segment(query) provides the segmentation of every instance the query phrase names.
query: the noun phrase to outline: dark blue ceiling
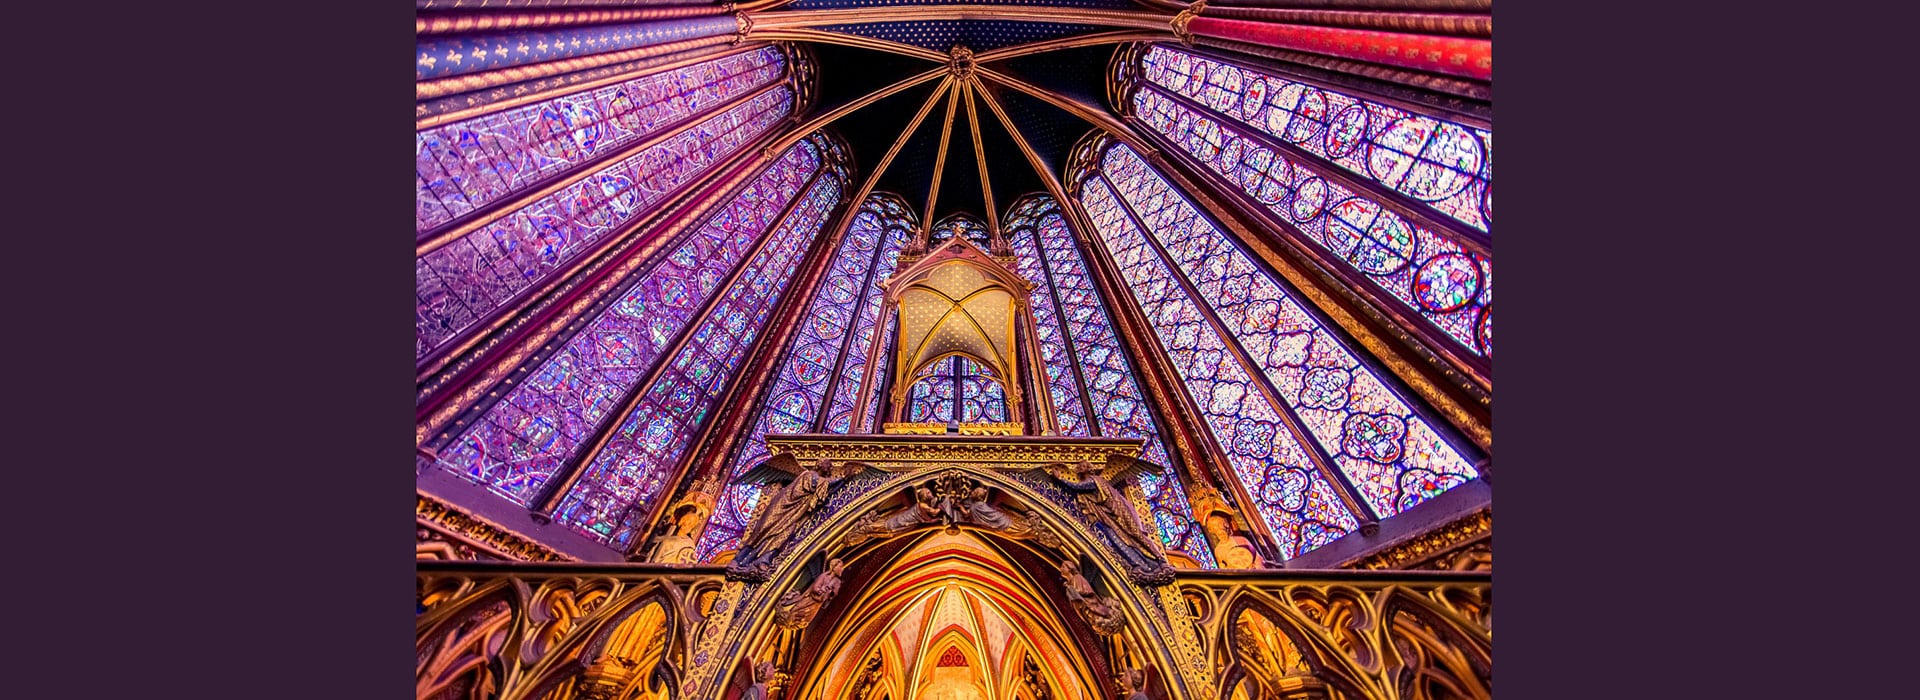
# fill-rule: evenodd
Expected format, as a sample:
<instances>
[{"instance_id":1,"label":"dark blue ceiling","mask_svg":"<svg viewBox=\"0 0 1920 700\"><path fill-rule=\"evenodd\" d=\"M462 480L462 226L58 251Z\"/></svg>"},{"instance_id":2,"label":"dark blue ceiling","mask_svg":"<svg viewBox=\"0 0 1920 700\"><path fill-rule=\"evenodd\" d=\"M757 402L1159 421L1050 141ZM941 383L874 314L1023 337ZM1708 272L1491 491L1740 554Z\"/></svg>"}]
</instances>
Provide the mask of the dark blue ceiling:
<instances>
[{"instance_id":1,"label":"dark blue ceiling","mask_svg":"<svg viewBox=\"0 0 1920 700\"><path fill-rule=\"evenodd\" d=\"M1093 25L1040 22L966 20L923 20L822 26L821 30L888 40L946 53L954 45L966 46L978 53L1009 46L1099 31L1104 29Z\"/></svg>"}]
</instances>

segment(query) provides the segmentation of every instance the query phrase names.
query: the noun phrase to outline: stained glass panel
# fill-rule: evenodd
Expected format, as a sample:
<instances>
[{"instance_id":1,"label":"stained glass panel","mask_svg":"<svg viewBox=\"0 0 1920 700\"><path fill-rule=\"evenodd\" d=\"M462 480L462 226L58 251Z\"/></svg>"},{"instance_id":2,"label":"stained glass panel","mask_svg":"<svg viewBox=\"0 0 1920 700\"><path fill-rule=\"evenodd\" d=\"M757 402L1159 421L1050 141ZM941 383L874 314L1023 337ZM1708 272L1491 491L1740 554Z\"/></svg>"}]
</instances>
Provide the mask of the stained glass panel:
<instances>
[{"instance_id":1,"label":"stained glass panel","mask_svg":"<svg viewBox=\"0 0 1920 700\"><path fill-rule=\"evenodd\" d=\"M416 133L417 231L422 232L444 224L469 211L533 187L597 157L610 153L782 78L786 64L778 48L765 47L603 87L572 93L504 111L428 128Z\"/></svg>"},{"instance_id":2,"label":"stained glass panel","mask_svg":"<svg viewBox=\"0 0 1920 700\"><path fill-rule=\"evenodd\" d=\"M811 302L792 349L784 359L778 377L746 444L727 467L729 480L739 476L769 455L764 439L768 433L812 433L836 361L841 366L824 432L847 433L881 303L880 283L893 273L900 250L911 235L912 222L907 211L892 195L878 194L869 197L855 216L815 297ZM737 546L759 495L758 485L729 484L695 551L702 560ZM855 331L847 333L847 320L852 319Z\"/></svg>"},{"instance_id":3,"label":"stained glass panel","mask_svg":"<svg viewBox=\"0 0 1920 700\"><path fill-rule=\"evenodd\" d=\"M1182 96L1244 126L1255 128L1354 174L1383 185L1422 202L1446 216L1483 231L1490 231L1491 133L1486 130L1401 110L1387 105L1214 60L1164 46L1151 47L1142 57L1142 75L1154 89Z\"/></svg>"},{"instance_id":4,"label":"stained glass panel","mask_svg":"<svg viewBox=\"0 0 1920 700\"><path fill-rule=\"evenodd\" d=\"M1358 522L1282 421L1279 407L1266 400L1245 368L1228 353L1227 341L1208 325L1199 303L1178 284L1166 262L1152 249L1143 233L1102 176L1094 176L1082 186L1081 201L1121 275L1172 362L1191 398L1224 450L1229 461L1284 556L1289 558L1332 541L1358 527Z\"/></svg>"},{"instance_id":5,"label":"stained glass panel","mask_svg":"<svg viewBox=\"0 0 1920 700\"><path fill-rule=\"evenodd\" d=\"M1320 177L1237 130L1158 93L1143 90L1135 100L1140 118L1199 160L1203 165L1265 207L1270 218L1287 223L1429 321L1471 352L1491 356L1491 260L1400 216L1363 195Z\"/></svg>"},{"instance_id":6,"label":"stained glass panel","mask_svg":"<svg viewBox=\"0 0 1920 700\"><path fill-rule=\"evenodd\" d=\"M1053 357L1072 358L1079 368L1088 401L1092 404L1100 435L1146 439L1140 458L1162 466L1160 473L1141 476L1142 491L1151 509L1150 517L1165 544L1187 554L1209 568L1217 566L1209 546L1191 512L1191 508L1130 365L1107 316L1104 301L1096 291L1065 220L1051 199L1035 199L1009 219L1012 243L1021 272L1038 285L1033 303L1042 349L1057 414L1083 412L1072 366L1057 366ZM1049 354L1049 338L1063 335L1071 340L1072 354L1064 346ZM1048 321L1042 320L1043 315L1064 321ZM1065 383L1053 381L1055 376L1065 377Z\"/></svg>"},{"instance_id":7,"label":"stained glass panel","mask_svg":"<svg viewBox=\"0 0 1920 700\"><path fill-rule=\"evenodd\" d=\"M792 147L697 228L683 234L654 265L636 278L616 299L441 452L441 467L488 487L515 503L528 506L544 484L624 399L762 235L822 165L815 145L804 142Z\"/></svg>"},{"instance_id":8,"label":"stained glass panel","mask_svg":"<svg viewBox=\"0 0 1920 700\"><path fill-rule=\"evenodd\" d=\"M936 223L930 232L929 241L932 246L959 235L964 237L984 250L990 244L990 234L984 223L969 214L956 213Z\"/></svg>"},{"instance_id":9,"label":"stained glass panel","mask_svg":"<svg viewBox=\"0 0 1920 700\"><path fill-rule=\"evenodd\" d=\"M780 86L592 174L472 232L432 249L416 261L417 317L417 358L422 357L646 212L657 203L783 120L792 108L792 93Z\"/></svg>"},{"instance_id":10,"label":"stained glass panel","mask_svg":"<svg viewBox=\"0 0 1920 700\"><path fill-rule=\"evenodd\" d=\"M1101 168L1126 203L1229 333L1271 383L1288 409L1342 472L1377 516L1386 518L1478 475L1469 462L1436 432L1297 301L1131 150L1120 144L1108 149Z\"/></svg>"},{"instance_id":11,"label":"stained glass panel","mask_svg":"<svg viewBox=\"0 0 1920 700\"><path fill-rule=\"evenodd\" d=\"M761 331L773 306L778 302L807 249L842 195L840 175L829 171L821 176L767 239L767 244L759 251L651 387L633 412L629 413L556 510L554 519L623 550L646 525L643 521L651 505Z\"/></svg>"}]
</instances>

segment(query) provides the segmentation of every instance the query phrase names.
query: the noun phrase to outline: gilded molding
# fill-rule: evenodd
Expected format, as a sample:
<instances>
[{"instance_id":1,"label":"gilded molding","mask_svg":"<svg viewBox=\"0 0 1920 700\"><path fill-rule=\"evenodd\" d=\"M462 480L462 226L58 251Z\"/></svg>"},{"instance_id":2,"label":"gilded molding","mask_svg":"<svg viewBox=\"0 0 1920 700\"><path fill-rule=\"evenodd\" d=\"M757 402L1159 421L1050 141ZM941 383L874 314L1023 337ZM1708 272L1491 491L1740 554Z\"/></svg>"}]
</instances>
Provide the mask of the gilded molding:
<instances>
[{"instance_id":1,"label":"gilded molding","mask_svg":"<svg viewBox=\"0 0 1920 700\"><path fill-rule=\"evenodd\" d=\"M466 544L507 559L518 561L577 561L575 558L565 555L488 520L417 491L416 520L420 525L448 534Z\"/></svg>"},{"instance_id":2,"label":"gilded molding","mask_svg":"<svg viewBox=\"0 0 1920 700\"><path fill-rule=\"evenodd\" d=\"M1491 508L1486 508L1467 515L1415 537L1395 544L1384 550L1341 568L1378 570L1385 569L1409 569L1480 540L1491 538Z\"/></svg>"},{"instance_id":3,"label":"gilded molding","mask_svg":"<svg viewBox=\"0 0 1920 700\"><path fill-rule=\"evenodd\" d=\"M926 462L966 462L1032 465L1052 463L1105 462L1108 456L1137 457L1143 445L1139 439L1113 438L1067 438L976 436L956 436L931 439L913 435L770 435L766 439L768 449L775 454L786 453L803 462L821 459L872 462L884 471L903 471L923 468Z\"/></svg>"},{"instance_id":4,"label":"gilded molding","mask_svg":"<svg viewBox=\"0 0 1920 700\"><path fill-rule=\"evenodd\" d=\"M1192 46L1194 39L1194 35L1189 26L1207 7L1206 0L1197 0L1186 8L1178 12L1170 21L1170 27L1173 34L1185 45Z\"/></svg>"}]
</instances>

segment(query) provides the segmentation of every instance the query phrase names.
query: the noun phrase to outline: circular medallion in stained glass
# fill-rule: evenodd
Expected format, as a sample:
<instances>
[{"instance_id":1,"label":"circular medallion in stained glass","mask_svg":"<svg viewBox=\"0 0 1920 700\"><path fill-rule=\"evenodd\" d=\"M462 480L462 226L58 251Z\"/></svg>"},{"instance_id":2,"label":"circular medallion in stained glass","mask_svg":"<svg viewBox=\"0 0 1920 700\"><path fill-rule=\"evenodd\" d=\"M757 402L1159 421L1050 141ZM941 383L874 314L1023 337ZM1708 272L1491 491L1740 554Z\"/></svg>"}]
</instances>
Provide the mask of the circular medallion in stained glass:
<instances>
[{"instance_id":1,"label":"circular medallion in stained glass","mask_svg":"<svg viewBox=\"0 0 1920 700\"><path fill-rule=\"evenodd\" d=\"M1482 309L1476 327L1476 337L1483 353L1491 356L1491 304Z\"/></svg>"},{"instance_id":2,"label":"circular medallion in stained glass","mask_svg":"<svg viewBox=\"0 0 1920 700\"><path fill-rule=\"evenodd\" d=\"M1481 282L1478 267L1470 257L1457 253L1449 253L1434 257L1421 265L1415 273L1414 286L1415 296L1423 307L1434 312L1445 313L1455 311L1471 303L1479 291Z\"/></svg>"},{"instance_id":3,"label":"circular medallion in stained glass","mask_svg":"<svg viewBox=\"0 0 1920 700\"><path fill-rule=\"evenodd\" d=\"M1356 103L1344 109L1332 119L1327 132L1325 145L1328 155L1334 158L1342 158L1351 154L1366 141L1370 113L1363 105Z\"/></svg>"},{"instance_id":4,"label":"circular medallion in stained glass","mask_svg":"<svg viewBox=\"0 0 1920 700\"><path fill-rule=\"evenodd\" d=\"M1325 209L1328 191L1325 181L1318 177L1309 177L1299 183L1289 204L1287 213L1295 222L1307 222L1321 215Z\"/></svg>"},{"instance_id":5,"label":"circular medallion in stained glass","mask_svg":"<svg viewBox=\"0 0 1920 700\"><path fill-rule=\"evenodd\" d=\"M1302 143L1319 135L1325 125L1327 110L1325 94L1317 89L1298 84L1290 84L1276 94L1271 104L1276 108L1268 113L1268 129L1291 143Z\"/></svg>"},{"instance_id":6,"label":"circular medallion in stained glass","mask_svg":"<svg viewBox=\"0 0 1920 700\"><path fill-rule=\"evenodd\" d=\"M1261 110L1266 107L1266 99L1268 91L1268 84L1266 80L1248 74L1249 78L1238 105L1241 118L1249 124L1258 124Z\"/></svg>"}]
</instances>

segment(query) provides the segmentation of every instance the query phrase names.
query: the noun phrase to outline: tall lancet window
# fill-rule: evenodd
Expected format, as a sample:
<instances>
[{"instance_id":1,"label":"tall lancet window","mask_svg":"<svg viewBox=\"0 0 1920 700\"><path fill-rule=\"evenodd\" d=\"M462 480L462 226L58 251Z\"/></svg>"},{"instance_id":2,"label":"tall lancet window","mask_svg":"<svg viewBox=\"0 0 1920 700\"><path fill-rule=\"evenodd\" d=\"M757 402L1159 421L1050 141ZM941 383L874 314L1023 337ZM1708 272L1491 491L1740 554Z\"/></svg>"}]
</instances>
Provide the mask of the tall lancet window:
<instances>
[{"instance_id":1,"label":"tall lancet window","mask_svg":"<svg viewBox=\"0 0 1920 700\"><path fill-rule=\"evenodd\" d=\"M843 197L842 148L817 135L792 146L699 225L682 233L605 300L558 350L540 359L536 368L441 449L440 467L484 485L515 503L531 506L560 486L548 482L573 475L554 514L556 520L614 547L630 546L637 520L642 519L753 343L825 219Z\"/></svg>"},{"instance_id":2,"label":"tall lancet window","mask_svg":"<svg viewBox=\"0 0 1920 700\"><path fill-rule=\"evenodd\" d=\"M1491 131L1408 111L1374 101L1168 47L1154 45L1140 56L1140 86L1130 106L1151 131L1239 195L1278 229L1291 230L1383 292L1383 304L1401 304L1469 354L1491 358Z\"/></svg>"},{"instance_id":3,"label":"tall lancet window","mask_svg":"<svg viewBox=\"0 0 1920 700\"><path fill-rule=\"evenodd\" d=\"M1477 476L1468 459L1392 389L1282 283L1264 269L1128 146L1111 143L1082 165L1079 197L1100 239L1221 447L1283 552L1291 558L1357 528L1357 508L1383 519Z\"/></svg>"},{"instance_id":4,"label":"tall lancet window","mask_svg":"<svg viewBox=\"0 0 1920 700\"><path fill-rule=\"evenodd\" d=\"M655 210L718 163L729 159L787 117L795 105L785 60L778 49L765 46L696 64L421 130L417 134L416 303L416 360L425 361L483 328L565 266L615 241L615 233Z\"/></svg>"},{"instance_id":5,"label":"tall lancet window","mask_svg":"<svg viewBox=\"0 0 1920 700\"><path fill-rule=\"evenodd\" d=\"M1211 568L1215 565L1209 545L1202 536L1131 365L1114 332L1102 297L1098 294L1062 213L1052 197L1036 196L1015 204L1006 220L1006 230L1014 251L1018 271L1037 286L1031 300L1040 354L1060 435L1145 438L1141 458L1163 467L1160 473L1141 476L1141 488L1152 510L1152 520L1164 543Z\"/></svg>"},{"instance_id":6,"label":"tall lancet window","mask_svg":"<svg viewBox=\"0 0 1920 700\"><path fill-rule=\"evenodd\" d=\"M728 480L743 474L770 455L764 437L770 433L850 432L852 414L864 385L869 402L876 401L884 366L868 377L867 371L881 305L881 283L894 272L900 251L911 236L915 223L910 209L895 194L875 193L865 201L848 228L786 354L746 441L729 462ZM696 552L703 561L720 551L736 548L759 496L760 487L735 483L724 491ZM862 432L871 425L863 421Z\"/></svg>"}]
</instances>

